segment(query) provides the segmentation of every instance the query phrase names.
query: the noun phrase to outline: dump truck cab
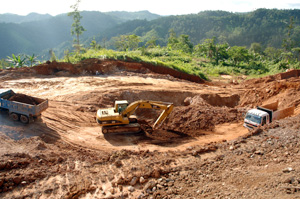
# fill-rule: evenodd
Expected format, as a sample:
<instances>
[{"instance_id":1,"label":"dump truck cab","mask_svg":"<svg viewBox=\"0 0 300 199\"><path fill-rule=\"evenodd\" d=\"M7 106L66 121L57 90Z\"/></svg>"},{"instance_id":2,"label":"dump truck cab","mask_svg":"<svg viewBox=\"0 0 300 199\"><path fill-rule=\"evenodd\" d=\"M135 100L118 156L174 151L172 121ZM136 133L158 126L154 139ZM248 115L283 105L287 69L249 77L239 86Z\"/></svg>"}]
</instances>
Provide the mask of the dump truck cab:
<instances>
[{"instance_id":1,"label":"dump truck cab","mask_svg":"<svg viewBox=\"0 0 300 199\"><path fill-rule=\"evenodd\" d=\"M266 124L270 123L270 118L268 113L264 111L257 109L252 109L247 112L247 113L244 120L244 127L249 128L247 129L252 129L259 126L262 126Z\"/></svg>"}]
</instances>

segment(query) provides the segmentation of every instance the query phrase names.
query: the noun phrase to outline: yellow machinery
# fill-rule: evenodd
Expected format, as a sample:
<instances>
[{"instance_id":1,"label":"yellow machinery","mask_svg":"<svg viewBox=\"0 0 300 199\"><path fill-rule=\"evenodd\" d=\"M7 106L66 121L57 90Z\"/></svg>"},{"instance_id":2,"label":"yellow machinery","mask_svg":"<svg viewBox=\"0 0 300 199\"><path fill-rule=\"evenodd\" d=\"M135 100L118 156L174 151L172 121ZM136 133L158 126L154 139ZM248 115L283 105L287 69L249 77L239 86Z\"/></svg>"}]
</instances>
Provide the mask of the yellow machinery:
<instances>
[{"instance_id":1,"label":"yellow machinery","mask_svg":"<svg viewBox=\"0 0 300 199\"><path fill-rule=\"evenodd\" d=\"M152 109L156 109L163 110L159 117L154 123L153 128L157 127L157 125L161 125L169 114L170 114L173 109L173 104L171 103L156 101L151 101L141 100L134 102L130 104L125 100L119 100L115 102L114 107L110 108L104 108L97 111L96 121L102 126L102 131L104 134L109 133L118 133L137 132L141 131L141 126L137 123L137 119L135 115L133 115L136 109L141 108Z\"/></svg>"}]
</instances>

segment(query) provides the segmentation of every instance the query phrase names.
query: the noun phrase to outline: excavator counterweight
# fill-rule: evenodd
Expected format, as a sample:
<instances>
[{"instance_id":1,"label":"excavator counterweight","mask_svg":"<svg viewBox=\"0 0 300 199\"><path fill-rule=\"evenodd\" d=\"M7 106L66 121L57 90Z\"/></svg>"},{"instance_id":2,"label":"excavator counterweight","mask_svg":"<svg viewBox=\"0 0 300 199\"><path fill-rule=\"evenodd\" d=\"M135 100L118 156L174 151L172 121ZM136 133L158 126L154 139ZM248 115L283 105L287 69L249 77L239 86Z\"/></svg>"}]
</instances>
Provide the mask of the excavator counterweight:
<instances>
[{"instance_id":1,"label":"excavator counterweight","mask_svg":"<svg viewBox=\"0 0 300 199\"><path fill-rule=\"evenodd\" d=\"M102 134L115 133L136 133L141 131L141 128L139 124L135 115L133 115L135 111L139 108L163 110L162 112L155 122L152 128L155 128L163 123L164 121L174 108L172 103L156 101L139 100L130 104L125 100L119 100L115 102L115 106L110 108L104 108L97 111L96 121L102 126Z\"/></svg>"}]
</instances>

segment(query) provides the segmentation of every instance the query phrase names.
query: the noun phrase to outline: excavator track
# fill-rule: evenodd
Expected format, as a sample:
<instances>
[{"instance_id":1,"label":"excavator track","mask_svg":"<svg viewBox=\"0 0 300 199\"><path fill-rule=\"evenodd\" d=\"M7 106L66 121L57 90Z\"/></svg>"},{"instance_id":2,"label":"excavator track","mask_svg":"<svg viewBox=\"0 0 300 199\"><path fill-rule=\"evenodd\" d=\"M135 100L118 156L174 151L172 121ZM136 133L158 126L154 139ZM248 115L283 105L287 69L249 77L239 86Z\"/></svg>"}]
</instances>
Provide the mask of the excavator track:
<instances>
[{"instance_id":1,"label":"excavator track","mask_svg":"<svg viewBox=\"0 0 300 199\"><path fill-rule=\"evenodd\" d=\"M110 134L127 133L138 133L142 130L140 124L138 123L129 123L131 124L124 125L108 126L103 126L102 129L102 133L105 134Z\"/></svg>"}]
</instances>

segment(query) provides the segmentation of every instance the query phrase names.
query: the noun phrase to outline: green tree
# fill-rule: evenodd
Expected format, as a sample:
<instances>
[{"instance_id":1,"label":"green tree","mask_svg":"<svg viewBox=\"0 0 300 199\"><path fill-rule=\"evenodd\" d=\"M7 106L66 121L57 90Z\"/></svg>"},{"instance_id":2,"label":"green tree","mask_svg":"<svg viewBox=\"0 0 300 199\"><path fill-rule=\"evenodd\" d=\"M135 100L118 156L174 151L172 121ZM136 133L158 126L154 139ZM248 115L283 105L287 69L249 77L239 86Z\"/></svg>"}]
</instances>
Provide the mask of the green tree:
<instances>
[{"instance_id":1,"label":"green tree","mask_svg":"<svg viewBox=\"0 0 300 199\"><path fill-rule=\"evenodd\" d=\"M80 53L81 46L80 43L80 35L82 35L84 31L86 31L81 24L81 21L82 17L78 9L79 8L79 4L81 0L77 0L75 4L71 6L70 6L73 10L73 11L68 13L68 17L69 16L73 17L73 22L71 30L71 35L74 36L75 34L75 37L73 41L74 42L74 46L78 54L79 53Z\"/></svg>"},{"instance_id":2,"label":"green tree","mask_svg":"<svg viewBox=\"0 0 300 199\"><path fill-rule=\"evenodd\" d=\"M179 42L175 32L174 29L170 29L169 31L169 35L167 47L171 49L172 49L176 48L176 44L178 44L178 42Z\"/></svg>"},{"instance_id":3,"label":"green tree","mask_svg":"<svg viewBox=\"0 0 300 199\"><path fill-rule=\"evenodd\" d=\"M205 39L205 40L201 45L201 50L206 56L207 57L211 59L213 59L214 54L215 56L216 50L216 40L214 36L212 39Z\"/></svg>"},{"instance_id":4,"label":"green tree","mask_svg":"<svg viewBox=\"0 0 300 199\"><path fill-rule=\"evenodd\" d=\"M169 49L175 50L179 50L186 53L192 53L194 47L191 41L190 40L188 35L185 35L183 34L178 37L177 37L175 32L174 29L171 29L169 32L168 44L167 45Z\"/></svg>"},{"instance_id":5,"label":"green tree","mask_svg":"<svg viewBox=\"0 0 300 199\"><path fill-rule=\"evenodd\" d=\"M137 49L139 44L141 41L140 37L134 34L132 35L130 35L126 38L128 38L129 49L132 50L133 50Z\"/></svg>"},{"instance_id":6,"label":"green tree","mask_svg":"<svg viewBox=\"0 0 300 199\"><path fill-rule=\"evenodd\" d=\"M227 59L228 59L229 55L228 54L229 45L226 43L222 44L217 44L214 52L213 57L214 60L216 65L220 64L219 63L219 61L223 61Z\"/></svg>"},{"instance_id":7,"label":"green tree","mask_svg":"<svg viewBox=\"0 0 300 199\"><path fill-rule=\"evenodd\" d=\"M177 49L179 49L183 51L184 52L188 53L192 53L193 51L193 47L194 47L190 40L188 35L186 35L182 34L178 39Z\"/></svg>"},{"instance_id":8,"label":"green tree","mask_svg":"<svg viewBox=\"0 0 300 199\"><path fill-rule=\"evenodd\" d=\"M293 48L292 50L296 55L298 61L300 61L300 47L295 47L297 48Z\"/></svg>"},{"instance_id":9,"label":"green tree","mask_svg":"<svg viewBox=\"0 0 300 199\"><path fill-rule=\"evenodd\" d=\"M122 35L113 38L115 42L114 41L115 47L119 50L124 51L137 49L139 43L141 42L140 37L134 34L132 35Z\"/></svg>"},{"instance_id":10,"label":"green tree","mask_svg":"<svg viewBox=\"0 0 300 199\"><path fill-rule=\"evenodd\" d=\"M238 65L240 61L241 62L243 61L248 62L250 58L250 56L248 50L246 47L236 46L232 46L234 47L231 47L228 51L229 58L233 61L234 65Z\"/></svg>"},{"instance_id":11,"label":"green tree","mask_svg":"<svg viewBox=\"0 0 300 199\"><path fill-rule=\"evenodd\" d=\"M146 48L152 48L156 47L157 43L156 45L157 39L157 38L153 36L150 40L147 41L145 45L148 47Z\"/></svg>"},{"instance_id":12,"label":"green tree","mask_svg":"<svg viewBox=\"0 0 300 199\"><path fill-rule=\"evenodd\" d=\"M217 65L219 64L219 61L224 60L228 58L228 51L229 47L228 43L220 44L216 44L216 38L214 37L211 39L207 39L201 44L196 45L194 50L195 54L199 56L203 56L207 57Z\"/></svg>"},{"instance_id":13,"label":"green tree","mask_svg":"<svg viewBox=\"0 0 300 199\"><path fill-rule=\"evenodd\" d=\"M278 61L281 54L280 50L273 47L267 47L264 51L265 56L270 60L276 60Z\"/></svg>"},{"instance_id":14,"label":"green tree","mask_svg":"<svg viewBox=\"0 0 300 199\"><path fill-rule=\"evenodd\" d=\"M292 33L294 28L294 17L292 16L291 15L289 25L287 27L287 31L288 29L287 35L285 39L283 39L282 46L285 50L286 52L290 52L291 50L294 46L294 42L291 38Z\"/></svg>"},{"instance_id":15,"label":"green tree","mask_svg":"<svg viewBox=\"0 0 300 199\"><path fill-rule=\"evenodd\" d=\"M126 35L121 35L117 37L116 37L111 38L114 40L114 44L116 49L122 51L128 51L126 50L130 47L128 47L128 43L126 39Z\"/></svg>"},{"instance_id":16,"label":"green tree","mask_svg":"<svg viewBox=\"0 0 300 199\"><path fill-rule=\"evenodd\" d=\"M250 51L254 53L255 54L261 54L262 52L262 47L260 43L254 42L256 43L252 43L250 47Z\"/></svg>"},{"instance_id":17,"label":"green tree","mask_svg":"<svg viewBox=\"0 0 300 199\"><path fill-rule=\"evenodd\" d=\"M71 55L70 51L68 49L64 51L64 60L67 60L68 63L71 63L70 59L70 55Z\"/></svg>"},{"instance_id":18,"label":"green tree","mask_svg":"<svg viewBox=\"0 0 300 199\"><path fill-rule=\"evenodd\" d=\"M202 57L202 56L206 57L207 55L208 50L206 45L202 44L197 44L194 48L194 55L199 56L197 57Z\"/></svg>"},{"instance_id":19,"label":"green tree","mask_svg":"<svg viewBox=\"0 0 300 199\"><path fill-rule=\"evenodd\" d=\"M282 60L284 60L288 63L290 63L293 57L293 53L291 52L285 52L287 51L281 53Z\"/></svg>"},{"instance_id":20,"label":"green tree","mask_svg":"<svg viewBox=\"0 0 300 199\"><path fill-rule=\"evenodd\" d=\"M97 41L95 39L94 37L90 44L91 48L95 50L100 49L101 49L101 48L100 44L97 44Z\"/></svg>"}]
</instances>

